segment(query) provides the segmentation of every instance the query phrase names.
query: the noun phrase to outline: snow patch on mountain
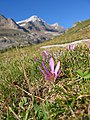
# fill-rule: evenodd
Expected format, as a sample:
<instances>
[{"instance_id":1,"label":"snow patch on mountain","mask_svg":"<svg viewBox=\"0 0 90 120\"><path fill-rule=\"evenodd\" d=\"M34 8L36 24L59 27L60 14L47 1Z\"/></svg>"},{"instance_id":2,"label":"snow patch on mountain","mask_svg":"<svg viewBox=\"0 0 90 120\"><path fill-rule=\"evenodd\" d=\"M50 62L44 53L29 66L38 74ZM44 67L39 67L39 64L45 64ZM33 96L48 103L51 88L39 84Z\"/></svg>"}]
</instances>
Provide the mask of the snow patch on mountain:
<instances>
[{"instance_id":1,"label":"snow patch on mountain","mask_svg":"<svg viewBox=\"0 0 90 120\"><path fill-rule=\"evenodd\" d=\"M60 26L59 25L57 22L53 24L50 26L56 27Z\"/></svg>"},{"instance_id":2,"label":"snow patch on mountain","mask_svg":"<svg viewBox=\"0 0 90 120\"><path fill-rule=\"evenodd\" d=\"M39 21L39 22L43 21L44 22L42 19L35 15L33 16L32 16L29 18L28 19L17 22L17 24L21 23L26 22L26 23L32 21L30 22L34 22Z\"/></svg>"},{"instance_id":3,"label":"snow patch on mountain","mask_svg":"<svg viewBox=\"0 0 90 120\"><path fill-rule=\"evenodd\" d=\"M50 25L56 29L57 29L62 26L59 26L59 24L57 22L53 24L52 25Z\"/></svg>"},{"instance_id":4,"label":"snow patch on mountain","mask_svg":"<svg viewBox=\"0 0 90 120\"><path fill-rule=\"evenodd\" d=\"M24 28L30 32L34 32L32 31L37 32L42 32L40 33L44 32L42 33L47 32L49 33L47 34L53 34L51 35L55 34L56 34L56 35L61 33L64 32L64 28L58 25L60 24L56 23L52 25L49 24L42 19L35 15L34 15L29 18L25 20L17 22L18 25Z\"/></svg>"}]
</instances>

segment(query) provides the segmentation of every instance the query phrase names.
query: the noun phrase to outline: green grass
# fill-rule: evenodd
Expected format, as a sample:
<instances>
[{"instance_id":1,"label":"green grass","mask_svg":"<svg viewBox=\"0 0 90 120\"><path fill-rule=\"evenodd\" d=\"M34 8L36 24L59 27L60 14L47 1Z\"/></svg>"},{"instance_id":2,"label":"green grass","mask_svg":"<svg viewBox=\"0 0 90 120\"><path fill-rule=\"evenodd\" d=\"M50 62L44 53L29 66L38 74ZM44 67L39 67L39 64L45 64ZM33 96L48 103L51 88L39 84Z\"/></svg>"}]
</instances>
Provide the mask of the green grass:
<instances>
[{"instance_id":1,"label":"green grass","mask_svg":"<svg viewBox=\"0 0 90 120\"><path fill-rule=\"evenodd\" d=\"M7 52L1 51L0 56L0 119L3 120L58 120L89 120L90 118L90 110L88 110L90 105L90 49L86 47L88 46L86 44L78 45L75 50L71 51L66 48L49 48L47 49L49 54L47 60L46 58L45 63L48 69L49 69L49 59L52 54L56 64L58 60L60 60L61 68L62 71L55 83L53 82L48 82L45 78L44 76L39 69L38 66L43 66L41 65L42 59L42 53L44 49L40 49L40 47L44 45L57 44L65 43L75 41L77 40L90 38L90 27L88 27L90 24L90 19L80 23L79 21L76 26L67 30L65 33L60 36L56 37L52 40L47 41L41 44L28 47L9 49L5 51ZM5 31L2 32L5 33Z\"/></svg>"},{"instance_id":2,"label":"green grass","mask_svg":"<svg viewBox=\"0 0 90 120\"><path fill-rule=\"evenodd\" d=\"M71 51L65 49L67 48L52 48L48 49L49 53L49 56L52 55L54 59L56 64L59 59L61 63L61 65L62 73L60 74L55 83L51 83L46 80L45 79L43 75L37 66L41 66L42 58L42 54L43 50L39 48L39 45L36 46L13 49L6 52L0 54L0 114L1 120L17 120L15 119L22 120L27 120L31 119L36 120L61 120L66 119L71 120L76 119L90 119L89 113L88 112L88 108L90 104L90 53L90 49L88 49L86 45L82 45L78 46L75 50ZM45 63L47 67L49 67L48 59L47 61L46 59ZM36 59L36 62L33 60Z\"/></svg>"}]
</instances>

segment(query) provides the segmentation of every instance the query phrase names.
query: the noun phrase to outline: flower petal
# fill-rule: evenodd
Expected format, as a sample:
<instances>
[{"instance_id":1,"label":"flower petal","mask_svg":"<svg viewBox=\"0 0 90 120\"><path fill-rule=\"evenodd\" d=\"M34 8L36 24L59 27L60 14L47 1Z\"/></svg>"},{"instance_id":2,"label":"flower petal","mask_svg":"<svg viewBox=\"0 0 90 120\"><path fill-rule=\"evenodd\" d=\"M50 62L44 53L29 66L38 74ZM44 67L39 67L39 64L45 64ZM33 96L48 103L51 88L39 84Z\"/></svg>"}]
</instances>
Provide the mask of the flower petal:
<instances>
[{"instance_id":1,"label":"flower petal","mask_svg":"<svg viewBox=\"0 0 90 120\"><path fill-rule=\"evenodd\" d=\"M44 71L45 70L41 70L43 69L39 66L38 67L45 77L47 76Z\"/></svg>"},{"instance_id":2,"label":"flower petal","mask_svg":"<svg viewBox=\"0 0 90 120\"><path fill-rule=\"evenodd\" d=\"M60 60L57 64L56 68L55 69L55 75L57 76L58 71L60 67Z\"/></svg>"},{"instance_id":3,"label":"flower petal","mask_svg":"<svg viewBox=\"0 0 90 120\"><path fill-rule=\"evenodd\" d=\"M58 77L59 75L62 71L60 69L57 75Z\"/></svg>"},{"instance_id":4,"label":"flower petal","mask_svg":"<svg viewBox=\"0 0 90 120\"><path fill-rule=\"evenodd\" d=\"M50 76L46 76L46 80L51 81Z\"/></svg>"},{"instance_id":5,"label":"flower petal","mask_svg":"<svg viewBox=\"0 0 90 120\"><path fill-rule=\"evenodd\" d=\"M50 75L50 73L48 69L46 67L43 61L42 60L42 65L48 75Z\"/></svg>"},{"instance_id":6,"label":"flower petal","mask_svg":"<svg viewBox=\"0 0 90 120\"><path fill-rule=\"evenodd\" d=\"M51 56L49 63L51 72L53 73L54 71L54 61L52 57Z\"/></svg>"},{"instance_id":7,"label":"flower petal","mask_svg":"<svg viewBox=\"0 0 90 120\"><path fill-rule=\"evenodd\" d=\"M44 49L43 54L44 56L48 56L48 52L45 50Z\"/></svg>"},{"instance_id":8,"label":"flower petal","mask_svg":"<svg viewBox=\"0 0 90 120\"><path fill-rule=\"evenodd\" d=\"M67 49L71 50L74 50L75 48L75 44L69 44L69 48Z\"/></svg>"},{"instance_id":9,"label":"flower petal","mask_svg":"<svg viewBox=\"0 0 90 120\"><path fill-rule=\"evenodd\" d=\"M54 74L54 83L61 72L61 70L59 70L57 74Z\"/></svg>"},{"instance_id":10,"label":"flower petal","mask_svg":"<svg viewBox=\"0 0 90 120\"><path fill-rule=\"evenodd\" d=\"M90 48L90 44L88 44L87 47Z\"/></svg>"}]
</instances>

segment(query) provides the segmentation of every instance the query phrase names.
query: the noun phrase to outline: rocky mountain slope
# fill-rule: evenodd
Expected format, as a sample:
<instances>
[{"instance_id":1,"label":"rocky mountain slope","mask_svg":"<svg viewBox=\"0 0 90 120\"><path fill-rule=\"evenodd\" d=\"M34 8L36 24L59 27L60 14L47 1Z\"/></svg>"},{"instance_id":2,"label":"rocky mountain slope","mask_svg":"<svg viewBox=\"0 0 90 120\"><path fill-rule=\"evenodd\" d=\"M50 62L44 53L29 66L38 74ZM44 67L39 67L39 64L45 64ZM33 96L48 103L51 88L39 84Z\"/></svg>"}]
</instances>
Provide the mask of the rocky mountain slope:
<instances>
[{"instance_id":1,"label":"rocky mountain slope","mask_svg":"<svg viewBox=\"0 0 90 120\"><path fill-rule=\"evenodd\" d=\"M63 30L65 29L57 24L59 23L56 23L52 25L47 24L45 21L40 18L36 16L33 16L25 20L19 22L15 22L13 19L9 18L8 19L6 18L2 15L0 15L0 50L3 50L7 48L10 48L18 46L26 46L43 42L44 41L51 39L54 39L49 41L48 41L43 44L49 45L54 44L66 43L82 39L90 39L90 19L84 21L80 21L76 23L70 28L66 30Z\"/></svg>"},{"instance_id":2,"label":"rocky mountain slope","mask_svg":"<svg viewBox=\"0 0 90 120\"><path fill-rule=\"evenodd\" d=\"M64 34L63 34L59 36L53 38L55 39L47 41L43 44L41 44L45 46L46 45L52 45L61 44L68 43L80 40L90 39L90 19L86 19L88 20L81 21L74 23L72 27L67 29Z\"/></svg>"},{"instance_id":3,"label":"rocky mountain slope","mask_svg":"<svg viewBox=\"0 0 90 120\"><path fill-rule=\"evenodd\" d=\"M19 30L25 32L26 32L28 31L24 28L18 25L12 18L7 18L9 19L6 18L2 15L0 15L0 30L5 29L12 29Z\"/></svg>"},{"instance_id":4,"label":"rocky mountain slope","mask_svg":"<svg viewBox=\"0 0 90 120\"><path fill-rule=\"evenodd\" d=\"M55 26L52 26L48 24L38 17L37 16L33 16L23 21L18 22L16 23L13 19L9 18L6 18L2 15L0 15L0 50L6 49L7 48L11 48L17 46L25 46L33 44L36 44L42 42L46 40L52 39L55 36L59 35L64 32L64 28L59 26L58 25L59 29L55 28Z\"/></svg>"},{"instance_id":5,"label":"rocky mountain slope","mask_svg":"<svg viewBox=\"0 0 90 120\"><path fill-rule=\"evenodd\" d=\"M49 33L53 35L53 32L56 33L57 36L57 32L59 34L62 32L64 32L64 28L60 26L59 25L58 23L58 27L56 27L52 25L47 24L46 22L37 16L33 16L29 18L25 20L24 20L16 23L18 24L22 27L23 27L29 31L30 33L31 31L38 32L43 32L45 35L45 33Z\"/></svg>"}]
</instances>

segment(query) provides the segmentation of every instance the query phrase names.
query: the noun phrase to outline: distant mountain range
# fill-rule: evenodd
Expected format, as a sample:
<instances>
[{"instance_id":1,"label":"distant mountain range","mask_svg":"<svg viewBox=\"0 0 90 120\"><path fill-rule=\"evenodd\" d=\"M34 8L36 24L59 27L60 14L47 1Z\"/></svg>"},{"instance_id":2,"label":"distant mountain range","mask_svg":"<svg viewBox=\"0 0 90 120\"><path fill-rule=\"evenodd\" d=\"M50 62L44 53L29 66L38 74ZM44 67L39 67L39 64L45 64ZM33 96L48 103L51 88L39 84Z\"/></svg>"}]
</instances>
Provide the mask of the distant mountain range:
<instances>
[{"instance_id":1,"label":"distant mountain range","mask_svg":"<svg viewBox=\"0 0 90 120\"><path fill-rule=\"evenodd\" d=\"M6 18L2 15L0 15L0 29L12 29L19 30L25 32L31 32L29 33L34 32L40 32L46 34L44 33L49 33L53 35L53 31L54 33L55 31L56 35L61 33L64 32L64 27L59 26L59 24L58 23L51 25L47 24L45 21L40 18L36 16L33 16L25 20L19 22L15 22L12 18L7 18L9 19Z\"/></svg>"},{"instance_id":2,"label":"distant mountain range","mask_svg":"<svg viewBox=\"0 0 90 120\"><path fill-rule=\"evenodd\" d=\"M0 15L0 50L5 50L5 49L14 47L19 46L26 46L34 44L40 43L47 40L53 39L51 42L57 44L55 43L59 43L59 41L64 41L64 38L66 41L66 35L68 39L68 41L78 40L77 39L89 38L90 34L90 19L83 21L79 21L73 24L72 28L70 28L66 30L61 26L57 23L55 23L52 25L51 25L47 23L43 20L37 16L32 16L29 18L28 19L17 22L16 22L11 18L6 18L2 15ZM53 38L55 37L56 38L54 39ZM54 36L59 36L57 37ZM48 43L50 44L52 43ZM71 40L72 39L74 40Z\"/></svg>"},{"instance_id":3,"label":"distant mountain range","mask_svg":"<svg viewBox=\"0 0 90 120\"><path fill-rule=\"evenodd\" d=\"M27 19L22 21L16 22L11 18L6 18L5 16L1 15L0 16L0 49L8 48L11 47L9 48L16 46L24 46L32 44L34 44L42 42L46 40L52 39L53 37L61 34L64 33L65 30L64 27L59 26L59 25L60 24L56 23L52 25L50 25L43 20L37 16L33 16Z\"/></svg>"},{"instance_id":4,"label":"distant mountain range","mask_svg":"<svg viewBox=\"0 0 90 120\"><path fill-rule=\"evenodd\" d=\"M53 35L53 32L55 32L57 36L57 32L59 34L63 32L64 32L64 28L60 26L59 25L59 24L50 25L48 24L43 20L37 16L33 16L25 20L18 22L17 23L19 26L23 27L30 32L32 31L37 32L50 33Z\"/></svg>"}]
</instances>

